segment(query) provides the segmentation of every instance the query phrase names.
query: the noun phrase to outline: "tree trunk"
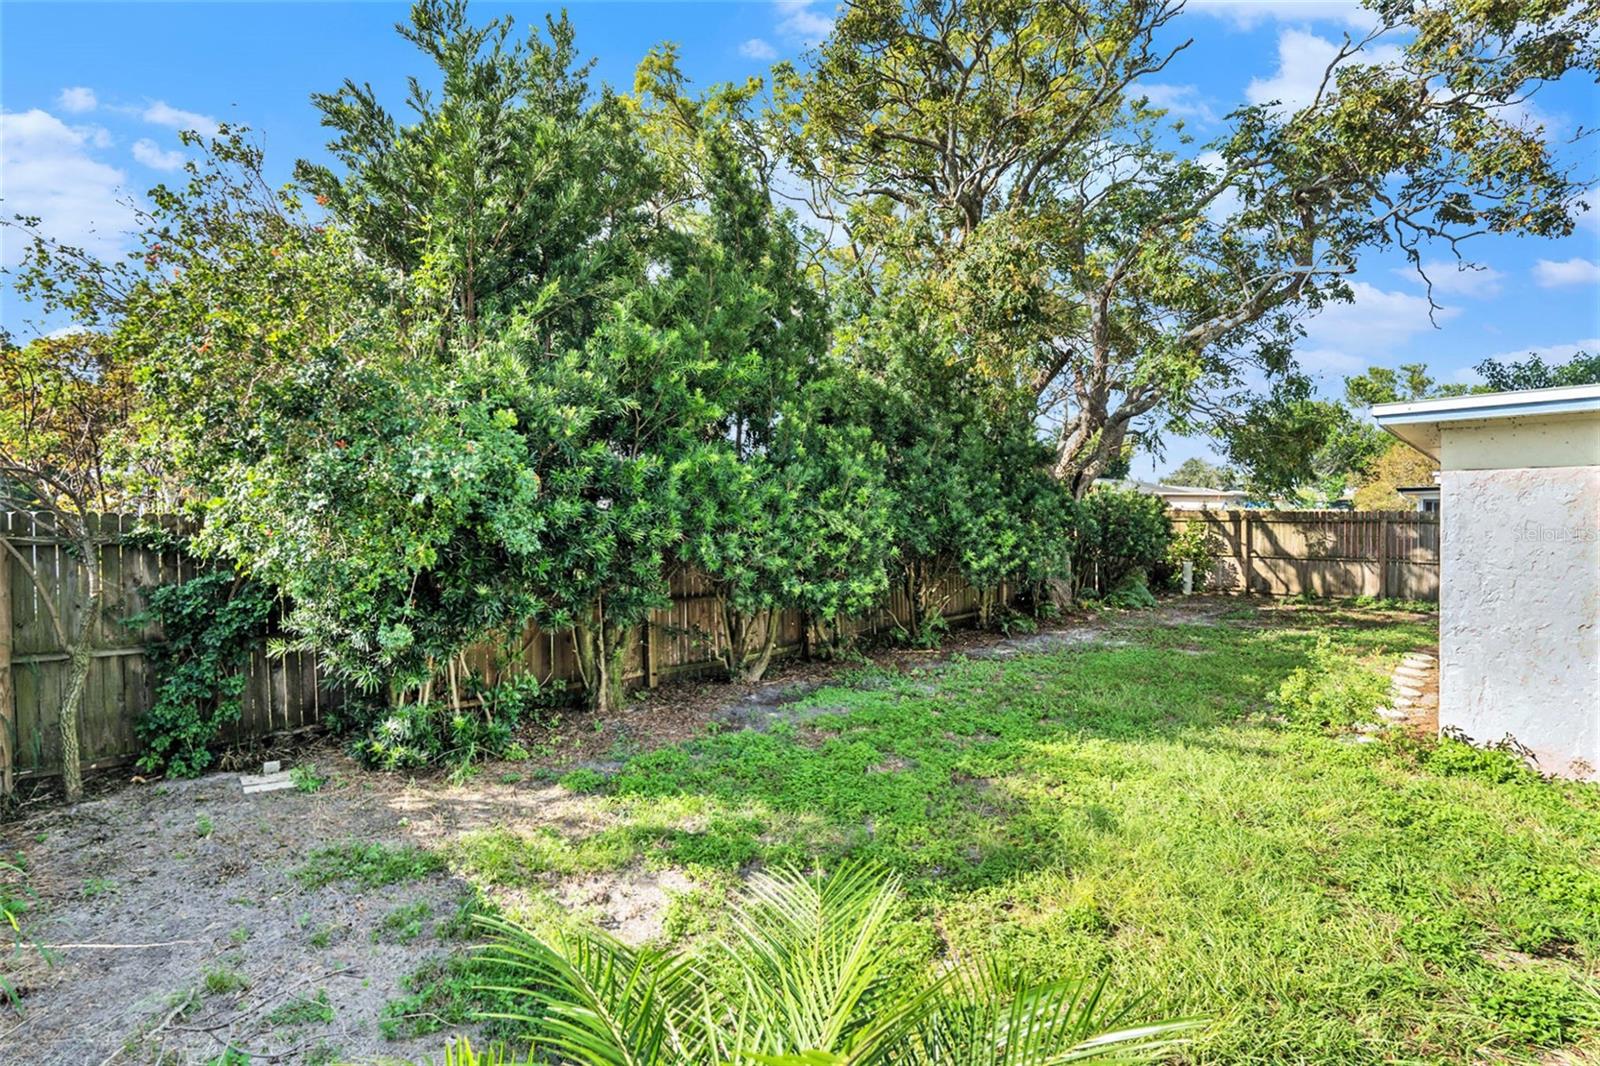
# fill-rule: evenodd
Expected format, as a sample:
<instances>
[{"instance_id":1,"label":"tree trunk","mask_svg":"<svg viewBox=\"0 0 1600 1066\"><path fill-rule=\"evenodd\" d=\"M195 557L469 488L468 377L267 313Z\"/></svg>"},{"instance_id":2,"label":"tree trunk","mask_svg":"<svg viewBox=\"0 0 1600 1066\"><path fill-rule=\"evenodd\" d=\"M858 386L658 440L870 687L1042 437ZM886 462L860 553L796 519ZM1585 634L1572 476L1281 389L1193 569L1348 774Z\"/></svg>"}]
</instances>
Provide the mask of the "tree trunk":
<instances>
[{"instance_id":1,"label":"tree trunk","mask_svg":"<svg viewBox=\"0 0 1600 1066\"><path fill-rule=\"evenodd\" d=\"M777 634L777 612L771 608L752 615L739 611L727 599L720 599L719 603L725 641L722 657L730 678L747 682L757 682L762 679L772 656ZM753 646L753 636L758 618L765 621L764 634L759 646Z\"/></svg>"},{"instance_id":2,"label":"tree trunk","mask_svg":"<svg viewBox=\"0 0 1600 1066\"><path fill-rule=\"evenodd\" d=\"M988 628L993 624L998 593L998 588L991 586L986 586L978 589L979 601L979 628Z\"/></svg>"},{"instance_id":3,"label":"tree trunk","mask_svg":"<svg viewBox=\"0 0 1600 1066\"><path fill-rule=\"evenodd\" d=\"M620 632L601 615L597 621L574 626L572 631L580 676L584 686L587 708L597 713L606 713L622 705L624 701L625 639L626 631Z\"/></svg>"},{"instance_id":4,"label":"tree trunk","mask_svg":"<svg viewBox=\"0 0 1600 1066\"><path fill-rule=\"evenodd\" d=\"M754 619L749 620L745 627L745 648L741 650L739 676L741 680L748 682L759 682L763 678L772 656L775 646L778 627L776 611L769 609L760 615L766 620L763 638L758 648L750 648L750 634L754 627Z\"/></svg>"},{"instance_id":5,"label":"tree trunk","mask_svg":"<svg viewBox=\"0 0 1600 1066\"><path fill-rule=\"evenodd\" d=\"M89 594L83 615L69 649L70 677L67 691L62 700L59 718L63 785L67 801L75 804L82 798L82 773L79 740L81 708L89 672L93 662L94 638L98 629L103 606L103 597L98 562L98 545L86 540L80 547Z\"/></svg>"}]
</instances>

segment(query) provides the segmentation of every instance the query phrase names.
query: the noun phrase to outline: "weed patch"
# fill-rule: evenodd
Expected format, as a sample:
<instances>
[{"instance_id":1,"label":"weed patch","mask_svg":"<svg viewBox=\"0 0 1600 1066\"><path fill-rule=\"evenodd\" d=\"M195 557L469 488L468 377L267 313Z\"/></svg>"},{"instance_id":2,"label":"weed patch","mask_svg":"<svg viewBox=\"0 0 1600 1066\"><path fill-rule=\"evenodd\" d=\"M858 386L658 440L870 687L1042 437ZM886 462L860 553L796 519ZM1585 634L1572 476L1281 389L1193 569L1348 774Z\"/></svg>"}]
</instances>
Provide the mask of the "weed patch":
<instances>
[{"instance_id":1,"label":"weed patch","mask_svg":"<svg viewBox=\"0 0 1600 1066\"><path fill-rule=\"evenodd\" d=\"M316 850L309 855L303 865L294 871L293 876L307 888L317 888L339 881L350 880L367 889L421 879L444 868L444 858L434 853L410 845L397 847L378 843L346 843Z\"/></svg>"}]
</instances>

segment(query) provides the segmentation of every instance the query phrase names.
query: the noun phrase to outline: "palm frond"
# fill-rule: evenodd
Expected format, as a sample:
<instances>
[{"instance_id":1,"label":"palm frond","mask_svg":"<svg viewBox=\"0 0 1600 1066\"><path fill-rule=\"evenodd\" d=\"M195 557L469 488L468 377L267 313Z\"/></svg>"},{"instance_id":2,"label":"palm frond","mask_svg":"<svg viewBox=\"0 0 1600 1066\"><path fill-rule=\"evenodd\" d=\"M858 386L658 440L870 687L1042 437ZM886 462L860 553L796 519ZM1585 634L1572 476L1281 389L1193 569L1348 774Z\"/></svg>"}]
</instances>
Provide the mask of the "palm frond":
<instances>
[{"instance_id":1,"label":"palm frond","mask_svg":"<svg viewBox=\"0 0 1600 1066\"><path fill-rule=\"evenodd\" d=\"M537 1006L538 1014L492 1014L538 1027L550 1047L587 1066L655 1066L660 1063L698 1061L704 1050L701 1026L680 1024L697 1013L699 996L694 983L684 978L694 968L678 954L651 949L634 949L598 930L547 942L519 924L498 918L479 919L494 939L485 954L510 971L525 973L528 979L517 984L488 986L484 989L525 997Z\"/></svg>"},{"instance_id":2,"label":"palm frond","mask_svg":"<svg viewBox=\"0 0 1600 1066\"><path fill-rule=\"evenodd\" d=\"M1132 1003L1112 1011L1106 1004L1107 977L1095 981L1065 980L1031 987L997 966L956 966L938 984L904 1037L905 1052L895 1060L926 1066L1051 1066L1058 1063L1147 1062L1159 1055L1198 1023L1186 1020L1120 1028L1137 1005Z\"/></svg>"},{"instance_id":3,"label":"palm frond","mask_svg":"<svg viewBox=\"0 0 1600 1066\"><path fill-rule=\"evenodd\" d=\"M458 1041L453 1041L446 1047L442 1066L519 1066L517 1062L503 1046L493 1045L481 1052L474 1049L469 1038L463 1035ZM526 1059L522 1060L525 1066L533 1066L534 1060L531 1050Z\"/></svg>"},{"instance_id":4,"label":"palm frond","mask_svg":"<svg viewBox=\"0 0 1600 1066\"><path fill-rule=\"evenodd\" d=\"M514 976L491 990L528 999L532 1013L496 1016L534 1025L543 1035L545 1048L580 1066L1042 1066L1151 1061L1198 1023L1184 1021L1129 1025L1136 1004L1108 1008L1106 979L1029 985L1000 966L956 965L937 973L902 969L894 913L899 897L899 880L874 867L856 866L820 878L785 871L753 878L733 912L732 935L698 956L628 946L597 930L546 942L513 921L482 919L493 938L487 953Z\"/></svg>"},{"instance_id":5,"label":"palm frond","mask_svg":"<svg viewBox=\"0 0 1600 1066\"><path fill-rule=\"evenodd\" d=\"M813 878L791 871L759 876L750 883L734 918L734 936L724 949L744 974L743 1012L732 1052L758 1062L753 1056L844 1051L851 1033L877 1010L895 1011L896 1005L882 995L895 953L889 926L898 895L899 880L873 867L860 866Z\"/></svg>"}]
</instances>

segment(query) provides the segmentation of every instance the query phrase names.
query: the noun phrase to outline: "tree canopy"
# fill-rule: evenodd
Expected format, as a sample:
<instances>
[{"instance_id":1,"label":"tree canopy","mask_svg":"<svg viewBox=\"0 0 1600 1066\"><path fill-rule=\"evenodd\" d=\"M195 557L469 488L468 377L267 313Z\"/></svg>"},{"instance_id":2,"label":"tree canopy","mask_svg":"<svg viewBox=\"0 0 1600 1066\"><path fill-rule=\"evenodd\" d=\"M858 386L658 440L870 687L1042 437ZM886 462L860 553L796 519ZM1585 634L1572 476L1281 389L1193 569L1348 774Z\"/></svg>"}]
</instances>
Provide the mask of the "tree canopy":
<instances>
[{"instance_id":1,"label":"tree canopy","mask_svg":"<svg viewBox=\"0 0 1600 1066\"><path fill-rule=\"evenodd\" d=\"M1251 429L1238 410L1307 422L1291 350L1305 318L1331 301L1351 299L1348 278L1365 253L1396 247L1416 262L1430 243L1455 244L1474 233L1569 233L1580 184L1539 135L1514 117L1523 93L1570 70L1596 68L1594 13L1579 3L1481 5L1450 0L1375 5L1381 29L1342 48L1312 101L1302 106L1252 105L1230 114L1227 132L1206 146L1193 145L1139 91L1185 44L1162 45L1181 6L1161 0L1096 0L1090 3L871 0L849 6L808 67L777 70L774 137L814 214L829 228L820 254L834 285L861 287L878 303L913 297L941 310L953 322L947 358L971 364L1006 402L1025 404L1053 428L1054 472L1082 495L1133 432L1211 429L1228 437ZM1377 39L1403 29L1412 34L1394 64L1366 61ZM1258 401L1242 395L1261 374L1274 386Z\"/></svg>"}]
</instances>

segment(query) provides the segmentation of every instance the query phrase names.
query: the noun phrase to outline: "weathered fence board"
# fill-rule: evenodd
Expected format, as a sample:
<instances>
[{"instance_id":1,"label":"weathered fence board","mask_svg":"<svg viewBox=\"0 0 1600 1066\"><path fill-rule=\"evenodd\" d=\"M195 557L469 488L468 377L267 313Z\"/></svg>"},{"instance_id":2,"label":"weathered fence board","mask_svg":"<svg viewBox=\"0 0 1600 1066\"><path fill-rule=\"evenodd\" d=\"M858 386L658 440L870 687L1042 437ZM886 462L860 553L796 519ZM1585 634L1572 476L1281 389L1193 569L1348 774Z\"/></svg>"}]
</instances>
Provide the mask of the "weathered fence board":
<instances>
[{"instance_id":1,"label":"weathered fence board","mask_svg":"<svg viewBox=\"0 0 1600 1066\"><path fill-rule=\"evenodd\" d=\"M1173 511L1175 523L1199 523L1209 534L1217 560L1208 577L1207 587L1225 591L1245 591L1275 595L1358 596L1437 601L1439 585L1439 515L1405 511Z\"/></svg>"}]
</instances>

